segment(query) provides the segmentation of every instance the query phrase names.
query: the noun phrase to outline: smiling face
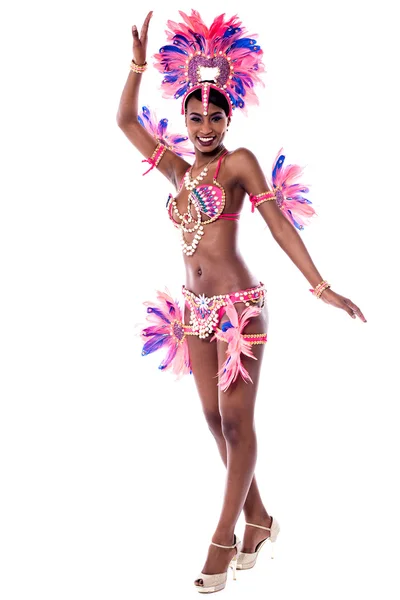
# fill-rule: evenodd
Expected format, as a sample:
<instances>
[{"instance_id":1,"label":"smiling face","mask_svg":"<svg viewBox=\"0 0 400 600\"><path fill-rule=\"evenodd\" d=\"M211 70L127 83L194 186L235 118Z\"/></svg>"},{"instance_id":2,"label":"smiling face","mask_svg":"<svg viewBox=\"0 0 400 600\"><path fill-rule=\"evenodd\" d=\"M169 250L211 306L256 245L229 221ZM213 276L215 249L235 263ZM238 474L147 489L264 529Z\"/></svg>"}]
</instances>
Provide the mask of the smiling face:
<instances>
[{"instance_id":1,"label":"smiling face","mask_svg":"<svg viewBox=\"0 0 400 600\"><path fill-rule=\"evenodd\" d=\"M189 138L197 150L203 153L211 152L219 147L222 143L230 120L223 109L216 105L210 102L208 106L208 114L203 116L203 109L202 102L191 95L188 101L185 120Z\"/></svg>"}]
</instances>

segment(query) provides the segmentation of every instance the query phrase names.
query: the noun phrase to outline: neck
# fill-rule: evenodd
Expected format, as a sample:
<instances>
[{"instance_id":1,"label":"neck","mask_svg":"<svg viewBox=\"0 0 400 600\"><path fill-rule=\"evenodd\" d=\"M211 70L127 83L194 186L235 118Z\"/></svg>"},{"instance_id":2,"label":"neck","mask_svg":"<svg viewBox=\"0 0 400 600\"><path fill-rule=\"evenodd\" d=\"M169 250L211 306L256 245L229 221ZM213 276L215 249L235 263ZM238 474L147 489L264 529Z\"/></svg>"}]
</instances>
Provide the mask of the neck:
<instances>
[{"instance_id":1,"label":"neck","mask_svg":"<svg viewBox=\"0 0 400 600\"><path fill-rule=\"evenodd\" d=\"M208 153L196 152L195 161L192 167L194 169L201 169L208 164L221 155L227 149L222 145L221 145L211 152Z\"/></svg>"}]
</instances>

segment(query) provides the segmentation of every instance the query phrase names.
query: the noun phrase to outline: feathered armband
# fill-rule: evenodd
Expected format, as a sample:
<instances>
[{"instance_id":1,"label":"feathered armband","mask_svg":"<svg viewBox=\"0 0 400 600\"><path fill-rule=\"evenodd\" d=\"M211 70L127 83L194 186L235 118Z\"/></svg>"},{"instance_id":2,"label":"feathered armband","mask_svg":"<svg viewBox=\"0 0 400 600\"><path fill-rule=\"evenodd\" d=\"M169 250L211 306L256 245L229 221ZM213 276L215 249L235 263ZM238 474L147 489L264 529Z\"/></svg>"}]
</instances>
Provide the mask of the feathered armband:
<instances>
[{"instance_id":1,"label":"feathered armband","mask_svg":"<svg viewBox=\"0 0 400 600\"><path fill-rule=\"evenodd\" d=\"M155 167L157 167L166 150L170 150L179 156L194 156L193 146L188 141L188 136L174 133L168 131L168 119L164 118L158 121L156 113L146 106L143 106L140 115L138 115L138 121L154 138L158 142L152 156L141 162L147 162L152 166L142 175L145 175Z\"/></svg>"},{"instance_id":2,"label":"feathered armband","mask_svg":"<svg viewBox=\"0 0 400 600\"><path fill-rule=\"evenodd\" d=\"M250 195L250 200L252 204L252 213L256 207L264 202L274 200L285 216L298 230L303 230L305 225L309 224L310 219L317 214L311 204L311 202L303 195L309 193L309 187L296 181L303 173L303 168L297 165L288 165L284 166L285 156L282 148L278 153L273 165L272 174L272 180L273 190L257 195Z\"/></svg>"}]
</instances>

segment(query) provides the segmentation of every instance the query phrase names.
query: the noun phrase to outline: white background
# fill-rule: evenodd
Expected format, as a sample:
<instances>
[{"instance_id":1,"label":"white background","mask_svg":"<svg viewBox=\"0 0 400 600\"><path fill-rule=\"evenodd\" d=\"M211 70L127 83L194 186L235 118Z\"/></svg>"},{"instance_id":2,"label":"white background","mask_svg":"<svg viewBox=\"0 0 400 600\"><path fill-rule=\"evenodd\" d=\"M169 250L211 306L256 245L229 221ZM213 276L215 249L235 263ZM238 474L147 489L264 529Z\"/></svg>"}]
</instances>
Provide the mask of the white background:
<instances>
[{"instance_id":1,"label":"white background","mask_svg":"<svg viewBox=\"0 0 400 600\"><path fill-rule=\"evenodd\" d=\"M3 599L124 599L162 597L185 600L196 593L191 584L202 568L221 508L225 471L207 427L191 377L179 383L156 369L160 356L142 358L135 328L144 316L143 302L166 284L177 298L185 276L178 240L164 210L170 184L157 172L142 178L141 156L118 129L115 118L131 55L131 25L141 25L148 9L153 8L148 58L166 41L163 32L168 18L179 20L178 8L189 12L192 4L180 3L87 2L21 2L1 13L1 141L0 300L1 306L0 533L1 565L0 594ZM258 32L266 69L259 107L250 108L248 118L235 114L226 141L229 149L244 145L255 152L268 176L277 151L284 146L288 161L306 166L304 179L319 216L302 236L318 269L336 291L351 298L365 312L366 324L311 297L308 283L275 242L258 214L246 210L240 225L243 253L256 276L267 285L270 316L269 336L256 412L259 451L256 472L267 510L282 524L273 562L264 548L255 569L238 575L223 593L230 597L319 599L398 598L399 531L398 458L398 233L399 219L398 164L397 28L393 2L292 0L266 3L261 16L252 4L234 0L224 5L204 1L196 7L209 24L217 12L238 13L251 33ZM173 130L184 127L177 103L160 100L160 75L150 68L143 78L141 100L169 118ZM235 530L242 537L243 517Z\"/></svg>"}]
</instances>

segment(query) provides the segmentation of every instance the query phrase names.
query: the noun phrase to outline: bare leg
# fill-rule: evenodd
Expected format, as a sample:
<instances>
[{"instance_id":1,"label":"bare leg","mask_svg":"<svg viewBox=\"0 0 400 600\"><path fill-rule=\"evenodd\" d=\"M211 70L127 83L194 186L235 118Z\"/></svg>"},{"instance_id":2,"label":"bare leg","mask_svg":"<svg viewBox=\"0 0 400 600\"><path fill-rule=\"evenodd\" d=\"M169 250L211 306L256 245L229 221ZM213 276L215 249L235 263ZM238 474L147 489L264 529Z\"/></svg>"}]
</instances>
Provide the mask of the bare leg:
<instances>
[{"instance_id":1,"label":"bare leg","mask_svg":"<svg viewBox=\"0 0 400 600\"><path fill-rule=\"evenodd\" d=\"M255 476L254 474L252 480L243 508L243 510L246 522L252 523L269 527L271 526L272 520L267 511L262 501ZM269 532L253 527L246 527L242 541L242 552L254 552L258 543L269 536ZM222 432L222 425L220 415L217 419L208 420L209 427L216 441L218 449L225 466L227 466L227 444Z\"/></svg>"},{"instance_id":2,"label":"bare leg","mask_svg":"<svg viewBox=\"0 0 400 600\"><path fill-rule=\"evenodd\" d=\"M201 340L194 336L188 336L188 340L192 369L196 384L202 404L204 414L209 428L216 441L218 449L225 466L227 465L227 444L222 429L222 421L219 406L219 391L216 385L217 381L215 377L218 370L218 361L217 346L215 342L211 343L207 340ZM255 476L253 476L251 483L243 509L246 521L263 524L256 519L265 518L269 519L268 514L262 502ZM188 322L188 314L186 314L186 322Z\"/></svg>"},{"instance_id":3,"label":"bare leg","mask_svg":"<svg viewBox=\"0 0 400 600\"><path fill-rule=\"evenodd\" d=\"M203 410L209 429L214 437L224 465L227 466L227 444L222 429L222 422L219 404L219 390L217 386L215 377L219 367L218 362L217 345L206 340L201 340L194 336L188 336L188 340L192 369L196 384L202 404ZM258 524L263 524L259 519L268 520L269 516L262 502L255 476L253 476L243 509L246 521ZM185 322L188 322L189 315L186 307Z\"/></svg>"},{"instance_id":4,"label":"bare leg","mask_svg":"<svg viewBox=\"0 0 400 600\"><path fill-rule=\"evenodd\" d=\"M256 438L253 425L254 413L254 405L263 350L263 346L253 346L253 351L259 360L246 359L245 364L252 377L254 384L246 384L239 380L226 395L221 393L218 403L218 392L216 386L215 374L219 367L216 363L215 345L219 354L219 366L225 359L226 343L210 344L193 337L190 341L190 349L193 372L203 405L203 409L210 429L215 437L222 459L227 467L227 479L223 509L217 528L212 539L217 544L232 545L234 528L240 512L244 507L246 519L252 522L269 525L269 516L262 503L256 481L253 476L256 459ZM210 546L209 553L203 569L205 573L214 573L223 572L227 567L235 551ZM257 332L265 330L265 317L262 315L251 323L247 330ZM250 535L262 531L249 527ZM243 547L244 552L253 550Z\"/></svg>"}]
</instances>

